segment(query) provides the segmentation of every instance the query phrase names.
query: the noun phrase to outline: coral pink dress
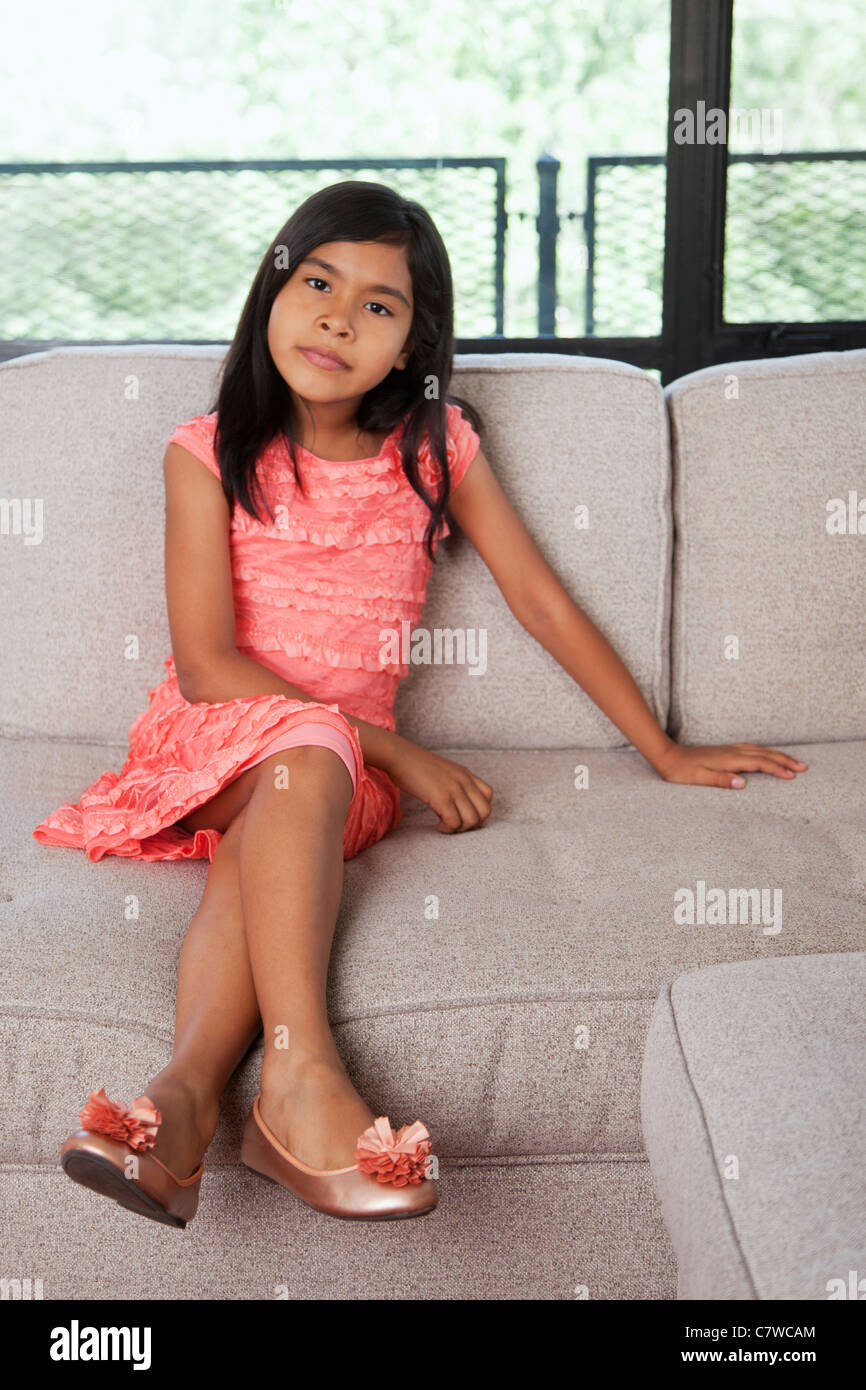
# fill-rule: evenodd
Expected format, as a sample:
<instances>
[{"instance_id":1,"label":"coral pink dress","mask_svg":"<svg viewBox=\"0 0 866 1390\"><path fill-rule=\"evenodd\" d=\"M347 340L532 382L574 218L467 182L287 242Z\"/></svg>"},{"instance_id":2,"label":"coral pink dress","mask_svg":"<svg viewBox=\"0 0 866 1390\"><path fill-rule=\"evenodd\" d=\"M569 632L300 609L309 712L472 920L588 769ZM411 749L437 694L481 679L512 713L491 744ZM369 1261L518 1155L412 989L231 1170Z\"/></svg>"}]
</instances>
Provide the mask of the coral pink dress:
<instances>
[{"instance_id":1,"label":"coral pink dress","mask_svg":"<svg viewBox=\"0 0 866 1390\"><path fill-rule=\"evenodd\" d=\"M173 655L166 659L167 678L148 692L150 703L129 729L129 755L119 773L106 772L83 793L78 804L64 803L31 832L41 844L83 848L94 862L106 854L149 860L212 857L223 835L214 829L185 830L175 823L208 801L243 772L278 750L315 743L334 749L345 761L355 787L344 827L345 860L379 840L400 821L400 790L382 769L365 764L358 732L341 711L394 731L393 709L398 683L410 670L402 658L421 613L432 564L422 545L430 511L407 481L400 462L401 422L374 458L351 462L328 462L297 446L298 465L306 496L298 490L286 442L275 439L259 458L258 475L275 521L258 522L236 504L229 530L237 649L281 675L312 698L305 702L276 694L190 704L179 690ZM446 402L447 448L453 492L476 455L480 438L456 406ZM182 424L167 442L181 444L219 478L213 442L217 416L215 411ZM428 490L435 489L435 474L426 436L419 452L419 470ZM383 628L396 635L391 651L384 651ZM451 532L443 518L434 544Z\"/></svg>"}]
</instances>

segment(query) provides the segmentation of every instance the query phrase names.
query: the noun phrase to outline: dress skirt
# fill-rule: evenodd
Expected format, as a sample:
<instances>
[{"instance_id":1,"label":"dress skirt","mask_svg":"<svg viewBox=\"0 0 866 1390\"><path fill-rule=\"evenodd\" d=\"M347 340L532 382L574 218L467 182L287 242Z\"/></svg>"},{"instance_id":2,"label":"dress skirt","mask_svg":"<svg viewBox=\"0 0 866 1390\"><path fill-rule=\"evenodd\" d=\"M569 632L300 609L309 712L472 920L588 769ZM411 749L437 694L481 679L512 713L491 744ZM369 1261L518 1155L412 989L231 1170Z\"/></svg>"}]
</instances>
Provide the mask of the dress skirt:
<instances>
[{"instance_id":1,"label":"dress skirt","mask_svg":"<svg viewBox=\"0 0 866 1390\"><path fill-rule=\"evenodd\" d=\"M339 711L339 705L297 700L277 694L235 698L221 703L188 702L180 691L173 656L164 661L168 676L148 693L150 704L129 729L129 755L119 773L107 771L82 794L78 803L64 803L33 830L34 839L43 844L83 849L93 862L108 854L145 860L212 859L223 834L215 829L186 830L175 824L216 795L242 773L280 749L310 744L330 747L342 757L352 777L354 790L344 826L344 861L378 841L401 821L400 790L382 769L365 764L358 731Z\"/></svg>"}]
</instances>

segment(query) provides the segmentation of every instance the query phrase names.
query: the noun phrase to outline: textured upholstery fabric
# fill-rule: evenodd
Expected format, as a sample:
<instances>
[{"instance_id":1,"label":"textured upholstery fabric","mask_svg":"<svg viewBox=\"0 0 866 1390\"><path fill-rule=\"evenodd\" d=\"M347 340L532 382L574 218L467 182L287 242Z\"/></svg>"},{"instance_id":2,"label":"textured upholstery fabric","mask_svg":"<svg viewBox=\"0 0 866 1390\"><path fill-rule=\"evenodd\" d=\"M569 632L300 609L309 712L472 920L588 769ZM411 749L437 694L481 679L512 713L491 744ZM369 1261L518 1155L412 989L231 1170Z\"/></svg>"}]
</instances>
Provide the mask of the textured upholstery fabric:
<instances>
[{"instance_id":1,"label":"textured upholstery fabric","mask_svg":"<svg viewBox=\"0 0 866 1390\"><path fill-rule=\"evenodd\" d=\"M671 420L674 518L677 537L673 592L671 733L690 744L747 741L770 744L866 739L866 660L862 600L866 582L866 349L719 365L682 377L664 390Z\"/></svg>"},{"instance_id":2,"label":"textured upholstery fabric","mask_svg":"<svg viewBox=\"0 0 866 1390\"><path fill-rule=\"evenodd\" d=\"M458 530L440 546L421 623L487 628L488 672L479 679L456 667L416 667L401 686L395 708L399 732L468 765L495 788L492 816L480 832L437 835L432 811L408 796L397 829L348 863L329 979L329 1009L339 1047L366 1101L399 1122L424 1117L440 1157L441 1204L428 1219L361 1231L319 1215L239 1167L239 1129L257 1088L261 1043L235 1072L207 1160L199 1215L184 1234L138 1220L69 1182L59 1170L58 1151L91 1087L128 1100L170 1057L177 957L206 880L205 862L143 863L35 843L30 832L41 816L125 757L128 729L169 650L162 572L162 449L175 424L207 408L223 348L62 349L0 365L0 450L8 495L44 499L44 539L33 546L12 535L1 546L6 677L0 697L0 921L2 928L0 1171L7 1273L46 1279L46 1297L267 1297L284 1284L292 1297L669 1298L677 1296L677 1263L651 1176L641 1123L641 1067L655 1008L683 972L787 964L799 957L866 952L866 736L840 741L837 692L861 659L849 645L828 677L827 721L812 720L812 737L782 745L810 768L793 782L752 774L742 792L665 784L510 612L484 564ZM637 368L592 358L507 354L458 358L453 388L482 412L482 448L552 567L621 653L659 719L668 718L671 579L676 569L665 397ZM677 897L701 886L781 892L781 931L759 915L719 925L678 919ZM681 468L710 452L719 419L695 409ZM718 686L688 681L691 727L714 727ZM680 609L680 646L708 650L706 602ZM755 427L778 474L783 518L786 472L773 414ZM811 623L838 623L839 589L810 592ZM782 709L801 674L781 657L773 673ZM860 380L846 360L837 386L856 413ZM850 474L844 430L833 493ZM747 718L738 734L758 740L762 731ZM803 596L791 592L785 612L799 613ZM680 1250L682 1221L669 1215Z\"/></svg>"},{"instance_id":3,"label":"textured upholstery fabric","mask_svg":"<svg viewBox=\"0 0 866 1390\"><path fill-rule=\"evenodd\" d=\"M849 1281L849 1270L866 1270L866 1012L866 953L844 952L724 964L682 974L663 990L654 1010L646 1046L642 1090L643 1131L657 1190L678 1257L680 1299L824 1300Z\"/></svg>"},{"instance_id":4,"label":"textured upholstery fabric","mask_svg":"<svg viewBox=\"0 0 866 1390\"><path fill-rule=\"evenodd\" d=\"M8 678L0 692L0 733L121 742L159 680L171 647L164 593L162 459L166 442L180 421L190 420L210 405L224 348L149 347L65 348L13 359L0 366L1 455L5 490L13 498L42 500L42 539L33 545L23 536L0 549ZM623 656L659 718L667 718L670 522L667 429L661 388L641 371L626 364L540 354L459 358L452 389L479 406L488 427L481 443L505 488L567 588L605 630L614 633ZM480 679L465 665L415 665L397 693L395 712L400 733L427 746L625 747L625 738L514 618L478 554L456 532L439 546L423 616L423 625L486 631L487 671ZM577 507L587 507L588 529L574 527Z\"/></svg>"}]
</instances>

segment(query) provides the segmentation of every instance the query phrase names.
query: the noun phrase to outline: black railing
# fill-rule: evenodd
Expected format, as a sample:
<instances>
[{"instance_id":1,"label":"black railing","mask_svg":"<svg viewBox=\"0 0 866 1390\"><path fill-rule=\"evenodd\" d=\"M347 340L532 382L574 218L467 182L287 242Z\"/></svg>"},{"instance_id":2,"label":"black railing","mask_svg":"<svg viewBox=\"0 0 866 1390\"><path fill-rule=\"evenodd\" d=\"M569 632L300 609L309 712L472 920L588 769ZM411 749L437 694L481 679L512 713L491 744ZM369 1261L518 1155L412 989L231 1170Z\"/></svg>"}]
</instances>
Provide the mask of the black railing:
<instances>
[{"instance_id":1,"label":"black railing","mask_svg":"<svg viewBox=\"0 0 866 1390\"><path fill-rule=\"evenodd\" d=\"M866 150L728 154L728 169L724 256L724 320L732 325L772 320L810 322L866 318L866 280L862 250L866 240ZM586 336L658 332L662 307L666 156L597 156L588 159L585 228L587 251L585 329Z\"/></svg>"},{"instance_id":2,"label":"black railing","mask_svg":"<svg viewBox=\"0 0 866 1390\"><path fill-rule=\"evenodd\" d=\"M504 157L110 163L0 164L0 242L4 250L0 289L0 336L21 343L137 341L222 341L230 339L262 251L293 208L318 188L344 178L373 178L387 170L390 185L427 206L451 251L459 332L502 337L504 330L506 199Z\"/></svg>"},{"instance_id":3,"label":"black railing","mask_svg":"<svg viewBox=\"0 0 866 1390\"><path fill-rule=\"evenodd\" d=\"M455 285L455 333L473 346L500 338L522 351L533 339L505 337L504 310L507 227L505 158L412 158L0 165L0 224L5 270L0 284L0 358L60 342L229 342L262 249L292 207L336 177L372 177L388 170L390 184L429 207L451 251ZM724 283L726 324L812 322L866 318L866 282L856 250L866 239L866 150L728 154ZM557 351L609 349L644 365L656 360L662 320L667 156L593 156L587 160L586 209L564 212L558 206L559 161L546 152L537 162L537 337L558 340ZM556 338L556 310L564 301L573 319L583 311L585 338ZM572 224L582 239L563 262L563 228ZM786 343L768 341L764 351L785 350ZM556 282L565 270L561 302Z\"/></svg>"}]
</instances>

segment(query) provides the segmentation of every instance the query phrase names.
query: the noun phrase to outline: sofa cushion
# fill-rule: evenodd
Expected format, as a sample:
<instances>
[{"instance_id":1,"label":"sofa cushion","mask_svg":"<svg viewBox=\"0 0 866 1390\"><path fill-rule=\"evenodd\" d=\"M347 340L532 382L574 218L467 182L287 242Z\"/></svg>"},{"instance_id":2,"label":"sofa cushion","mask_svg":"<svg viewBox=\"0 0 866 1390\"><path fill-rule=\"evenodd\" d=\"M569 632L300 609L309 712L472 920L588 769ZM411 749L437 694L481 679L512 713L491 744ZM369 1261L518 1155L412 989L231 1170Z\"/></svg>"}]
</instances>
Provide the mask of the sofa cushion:
<instances>
[{"instance_id":1,"label":"sofa cushion","mask_svg":"<svg viewBox=\"0 0 866 1390\"><path fill-rule=\"evenodd\" d=\"M211 408L224 347L147 346L64 348L16 358L0 365L0 457L7 496L21 502L21 521L0 549L4 653L10 675L0 693L0 732L105 741L123 741L135 717L148 706L147 691L165 678L164 661L171 651L164 592L164 495L162 460L167 440L178 424ZM627 364L553 355L505 354L458 358L452 389L479 405L487 428L481 446L563 583L615 642L661 722L667 718L670 528L667 427L661 389L648 375ZM441 545L420 627L484 630L487 668L480 677L467 665L415 665L397 696L396 717L401 733L425 746L506 747L627 746L627 740L511 614L488 570L465 537L456 535ZM575 529L576 508L588 508L589 529Z\"/></svg>"},{"instance_id":2,"label":"sofa cushion","mask_svg":"<svg viewBox=\"0 0 866 1390\"><path fill-rule=\"evenodd\" d=\"M643 371L618 361L539 353L501 353L458 356L452 389L478 407L485 425L480 445L503 488L564 587L617 648L660 723L667 722L669 698L669 643L672 528L667 420L660 386ZM459 666L416 666L398 691L395 712L401 734L424 745L509 748L629 747L628 740L538 642L514 619L484 562L456 525L430 580L421 626L485 629L488 670L478 679Z\"/></svg>"},{"instance_id":3,"label":"sofa cushion","mask_svg":"<svg viewBox=\"0 0 866 1390\"><path fill-rule=\"evenodd\" d=\"M861 1281L866 1271L866 1153L863 1070L866 1053L866 951L807 955L722 964L684 974L663 988L654 1009L646 1045L641 1096L644 1137L659 1198L678 1261L680 1299L767 1300L862 1298L862 1291L850 1292L850 1271Z\"/></svg>"},{"instance_id":4,"label":"sofa cushion","mask_svg":"<svg viewBox=\"0 0 866 1390\"><path fill-rule=\"evenodd\" d=\"M495 788L492 814L483 829L452 836L436 833L436 814L406 795L403 821L389 836L347 864L330 972L329 1005L335 1035L367 1101L403 1123L422 1115L447 1156L592 1155L643 1159L638 1092L645 1034L659 989L679 972L726 960L768 959L807 952L866 950L866 743L799 748L811 770L791 782L755 775L741 792L663 783L634 750L450 750ZM77 850L38 844L28 833L43 813L123 758L124 747L26 739L3 741L0 783L4 948L3 1029L13 1037L17 1065L4 1073L0 1110L0 1152L28 1161L51 1161L92 1084L128 1100L169 1057L180 943L200 898L208 869L202 860L152 864L108 856L95 863ZM702 880L711 888L766 891L743 920L685 922L678 903L688 888L700 899ZM243 1068L243 1090L252 1102L260 1056L251 1054ZM587 769L588 787L574 787L577 767Z\"/></svg>"},{"instance_id":5,"label":"sofa cushion","mask_svg":"<svg viewBox=\"0 0 866 1390\"><path fill-rule=\"evenodd\" d=\"M685 376L664 389L671 423L676 536L672 636L671 734L687 744L746 741L778 746L789 742L858 739L866 737L866 657L862 605L866 574L866 349L716 365Z\"/></svg>"}]
</instances>

